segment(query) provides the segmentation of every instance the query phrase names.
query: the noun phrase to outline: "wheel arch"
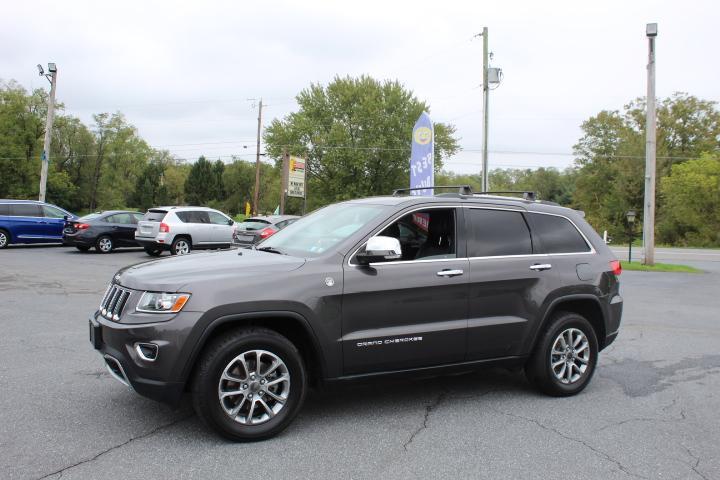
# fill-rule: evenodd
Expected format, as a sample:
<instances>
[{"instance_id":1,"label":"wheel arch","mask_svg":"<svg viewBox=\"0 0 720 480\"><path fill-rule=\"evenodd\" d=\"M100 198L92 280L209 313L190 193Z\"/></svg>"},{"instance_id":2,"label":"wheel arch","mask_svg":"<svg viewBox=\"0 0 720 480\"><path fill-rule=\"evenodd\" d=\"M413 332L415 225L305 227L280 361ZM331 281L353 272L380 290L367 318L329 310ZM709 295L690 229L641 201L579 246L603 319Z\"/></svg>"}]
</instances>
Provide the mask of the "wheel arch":
<instances>
[{"instance_id":1,"label":"wheel arch","mask_svg":"<svg viewBox=\"0 0 720 480\"><path fill-rule=\"evenodd\" d=\"M599 350L602 350L606 345L606 315L603 309L600 301L596 296L589 294L575 294L557 298L552 301L546 309L542 321L533 336L529 351L532 352L535 348L538 340L549 324L554 314L561 311L579 314L588 320L593 328L597 337Z\"/></svg>"},{"instance_id":2,"label":"wheel arch","mask_svg":"<svg viewBox=\"0 0 720 480\"><path fill-rule=\"evenodd\" d=\"M7 245L9 245L13 243L13 235L10 228L0 227L0 231L2 231L6 234L7 238Z\"/></svg>"},{"instance_id":3,"label":"wheel arch","mask_svg":"<svg viewBox=\"0 0 720 480\"><path fill-rule=\"evenodd\" d=\"M255 312L225 315L217 318L209 323L200 336L194 347L183 371L182 380L187 388L203 351L211 341L226 332L245 327L263 327L274 331L284 336L298 348L307 368L308 377L311 383L318 384L325 376L325 368L323 355L318 340L306 319L300 314L290 311L269 311L267 312Z\"/></svg>"}]
</instances>

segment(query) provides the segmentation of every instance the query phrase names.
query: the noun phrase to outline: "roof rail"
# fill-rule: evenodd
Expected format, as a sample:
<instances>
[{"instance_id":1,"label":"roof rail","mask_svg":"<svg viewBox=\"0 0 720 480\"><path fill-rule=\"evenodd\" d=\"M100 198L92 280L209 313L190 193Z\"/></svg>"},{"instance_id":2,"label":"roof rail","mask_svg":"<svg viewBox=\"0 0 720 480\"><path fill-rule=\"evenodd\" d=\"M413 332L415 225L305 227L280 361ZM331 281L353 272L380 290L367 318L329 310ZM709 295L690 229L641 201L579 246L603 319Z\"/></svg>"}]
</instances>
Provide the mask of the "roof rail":
<instances>
[{"instance_id":1,"label":"roof rail","mask_svg":"<svg viewBox=\"0 0 720 480\"><path fill-rule=\"evenodd\" d=\"M394 189L392 196L398 196L414 191L425 190L450 189L454 189L458 190L458 195L466 195L470 196L474 194L470 185L460 185L458 186L444 186L422 187L406 188Z\"/></svg>"},{"instance_id":2,"label":"roof rail","mask_svg":"<svg viewBox=\"0 0 720 480\"><path fill-rule=\"evenodd\" d=\"M536 201L536 195L534 191L486 191L484 192L478 192L473 195L497 195L518 194L522 194L522 199L530 201Z\"/></svg>"}]
</instances>

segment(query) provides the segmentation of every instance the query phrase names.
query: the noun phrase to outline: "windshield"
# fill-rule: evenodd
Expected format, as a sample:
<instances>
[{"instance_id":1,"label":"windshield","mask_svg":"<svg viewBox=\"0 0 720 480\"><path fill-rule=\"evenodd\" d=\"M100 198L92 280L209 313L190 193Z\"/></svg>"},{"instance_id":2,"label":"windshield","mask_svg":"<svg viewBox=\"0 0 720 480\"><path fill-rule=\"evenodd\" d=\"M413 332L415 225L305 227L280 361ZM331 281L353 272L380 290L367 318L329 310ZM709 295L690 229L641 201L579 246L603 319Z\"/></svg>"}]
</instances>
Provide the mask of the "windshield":
<instances>
[{"instance_id":1,"label":"windshield","mask_svg":"<svg viewBox=\"0 0 720 480\"><path fill-rule=\"evenodd\" d=\"M362 227L378 216L387 207L380 205L354 204L335 204L318 210L307 216L301 218L259 244L260 249L270 247L283 253L301 257L316 257L345 240Z\"/></svg>"}]
</instances>

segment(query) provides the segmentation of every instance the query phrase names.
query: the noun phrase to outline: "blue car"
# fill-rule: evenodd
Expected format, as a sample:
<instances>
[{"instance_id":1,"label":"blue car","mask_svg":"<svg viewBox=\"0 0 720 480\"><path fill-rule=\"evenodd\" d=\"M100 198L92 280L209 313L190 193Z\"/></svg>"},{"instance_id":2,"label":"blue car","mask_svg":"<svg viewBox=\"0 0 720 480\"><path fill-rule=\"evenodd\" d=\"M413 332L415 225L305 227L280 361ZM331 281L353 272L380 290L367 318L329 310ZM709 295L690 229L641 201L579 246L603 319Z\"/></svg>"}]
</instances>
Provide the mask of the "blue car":
<instances>
[{"instance_id":1,"label":"blue car","mask_svg":"<svg viewBox=\"0 0 720 480\"><path fill-rule=\"evenodd\" d=\"M63 243L63 230L65 223L65 218L72 220L78 217L54 205L37 201L0 199L0 249L4 248L11 244L30 243Z\"/></svg>"}]
</instances>

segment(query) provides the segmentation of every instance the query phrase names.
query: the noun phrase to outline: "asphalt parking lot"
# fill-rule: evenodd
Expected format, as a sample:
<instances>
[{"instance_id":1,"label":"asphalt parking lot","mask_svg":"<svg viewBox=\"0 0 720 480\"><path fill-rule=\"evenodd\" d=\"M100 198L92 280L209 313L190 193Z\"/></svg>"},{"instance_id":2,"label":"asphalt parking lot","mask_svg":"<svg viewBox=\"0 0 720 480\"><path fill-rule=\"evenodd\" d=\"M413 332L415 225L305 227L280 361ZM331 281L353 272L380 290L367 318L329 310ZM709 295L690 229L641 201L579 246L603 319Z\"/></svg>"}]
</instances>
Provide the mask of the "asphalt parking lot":
<instances>
[{"instance_id":1,"label":"asphalt parking lot","mask_svg":"<svg viewBox=\"0 0 720 480\"><path fill-rule=\"evenodd\" d=\"M621 279L626 312L618 341L602 353L595 378L580 396L560 399L541 396L528 385L522 375L497 370L429 380L385 382L311 394L297 420L279 437L259 443L232 444L205 430L186 403L176 410L140 397L110 377L87 339L87 315L93 310L113 273L122 266L150 259L140 249L102 255L58 247L12 247L0 252L0 479L195 478L521 478L687 478L720 479L720 255L671 259L703 268L704 274L624 272Z\"/></svg>"}]
</instances>

